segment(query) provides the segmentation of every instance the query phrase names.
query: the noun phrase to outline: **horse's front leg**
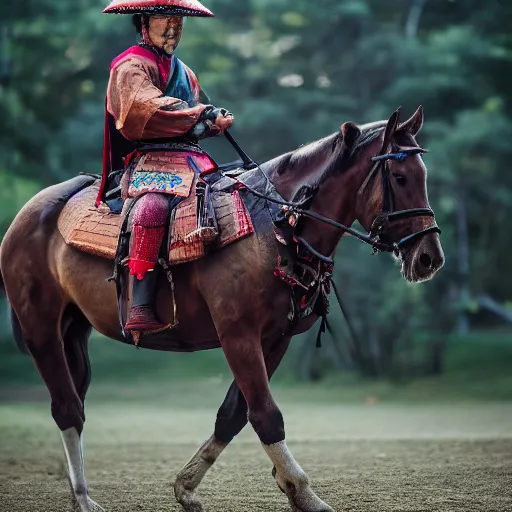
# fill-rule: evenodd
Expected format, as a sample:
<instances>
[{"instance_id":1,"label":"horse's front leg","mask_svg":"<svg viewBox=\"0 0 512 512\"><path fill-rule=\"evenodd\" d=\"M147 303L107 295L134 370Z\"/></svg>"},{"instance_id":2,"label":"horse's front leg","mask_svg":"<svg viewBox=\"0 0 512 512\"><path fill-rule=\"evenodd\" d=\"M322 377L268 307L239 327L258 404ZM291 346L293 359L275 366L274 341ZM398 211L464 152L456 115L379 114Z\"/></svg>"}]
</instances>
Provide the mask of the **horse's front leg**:
<instances>
[{"instance_id":1,"label":"horse's front leg","mask_svg":"<svg viewBox=\"0 0 512 512\"><path fill-rule=\"evenodd\" d=\"M174 487L177 500L181 503L187 512L194 512L203 511L202 506L195 492L207 472L235 436L239 434L248 422L247 413L247 404L244 397L234 380L217 414L214 433L198 450L177 476ZM291 337L284 336L271 346L271 350L265 357L265 363L269 381L280 363L289 345Z\"/></svg>"},{"instance_id":2,"label":"horse's front leg","mask_svg":"<svg viewBox=\"0 0 512 512\"><path fill-rule=\"evenodd\" d=\"M285 443L285 434L283 417L272 396L270 391L261 343L259 339L247 336L242 342L239 338L221 340L226 357L240 389L247 403L248 409L248 419L260 439L264 449L274 465L276 480L279 486L287 495L293 512L333 512L332 508L322 501L311 489L307 475L295 460Z\"/></svg>"}]
</instances>

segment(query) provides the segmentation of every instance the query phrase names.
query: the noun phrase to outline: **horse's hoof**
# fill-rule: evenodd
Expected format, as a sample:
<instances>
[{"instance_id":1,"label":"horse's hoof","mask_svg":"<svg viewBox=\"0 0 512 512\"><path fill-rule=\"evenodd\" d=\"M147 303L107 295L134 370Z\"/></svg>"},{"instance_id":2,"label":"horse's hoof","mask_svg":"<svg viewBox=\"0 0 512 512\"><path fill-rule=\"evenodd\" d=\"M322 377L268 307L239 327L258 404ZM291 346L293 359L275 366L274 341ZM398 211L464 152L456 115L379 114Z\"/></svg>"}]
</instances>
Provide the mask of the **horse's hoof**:
<instances>
[{"instance_id":1,"label":"horse's hoof","mask_svg":"<svg viewBox=\"0 0 512 512\"><path fill-rule=\"evenodd\" d=\"M322 500L308 487L306 489L296 490L286 493L293 512L335 512L335 510L333 509Z\"/></svg>"},{"instance_id":2,"label":"horse's hoof","mask_svg":"<svg viewBox=\"0 0 512 512\"><path fill-rule=\"evenodd\" d=\"M333 509L328 505L322 502L323 503L322 508L317 508L309 509L311 508L306 509L297 507L290 499L291 511L292 512L335 512L335 510Z\"/></svg>"},{"instance_id":3,"label":"horse's hoof","mask_svg":"<svg viewBox=\"0 0 512 512\"><path fill-rule=\"evenodd\" d=\"M285 481L280 479L277 473L276 467L274 466L272 473L279 488L287 497L291 508L291 512L336 512L332 508L319 498L311 489L306 475L304 473L301 479L297 479L295 483Z\"/></svg>"},{"instance_id":4,"label":"horse's hoof","mask_svg":"<svg viewBox=\"0 0 512 512\"><path fill-rule=\"evenodd\" d=\"M182 505L184 512L204 512L204 509L199 499L192 495L187 496L183 496L177 501Z\"/></svg>"},{"instance_id":5,"label":"horse's hoof","mask_svg":"<svg viewBox=\"0 0 512 512\"><path fill-rule=\"evenodd\" d=\"M204 510L201 502L194 493L194 492L186 489L179 479L177 479L174 485L175 496L177 501L181 504L185 512L204 512Z\"/></svg>"},{"instance_id":6,"label":"horse's hoof","mask_svg":"<svg viewBox=\"0 0 512 512\"><path fill-rule=\"evenodd\" d=\"M314 507L316 508L301 508L297 507L297 505L293 503L291 499L290 498L291 512L335 512L335 510L330 507L330 506L323 502L321 503L320 508Z\"/></svg>"},{"instance_id":7,"label":"horse's hoof","mask_svg":"<svg viewBox=\"0 0 512 512\"><path fill-rule=\"evenodd\" d=\"M316 509L315 512L336 512L332 508L328 506L328 508L325 508L317 511ZM292 506L291 512L310 512L303 509L300 509L294 506Z\"/></svg>"},{"instance_id":8,"label":"horse's hoof","mask_svg":"<svg viewBox=\"0 0 512 512\"><path fill-rule=\"evenodd\" d=\"M87 496L86 497L80 496L81 497L75 496L75 504L74 511L77 512L106 512L102 507L92 500Z\"/></svg>"},{"instance_id":9,"label":"horse's hoof","mask_svg":"<svg viewBox=\"0 0 512 512\"><path fill-rule=\"evenodd\" d=\"M90 512L105 512L104 508L103 508L92 500L90 500Z\"/></svg>"}]
</instances>

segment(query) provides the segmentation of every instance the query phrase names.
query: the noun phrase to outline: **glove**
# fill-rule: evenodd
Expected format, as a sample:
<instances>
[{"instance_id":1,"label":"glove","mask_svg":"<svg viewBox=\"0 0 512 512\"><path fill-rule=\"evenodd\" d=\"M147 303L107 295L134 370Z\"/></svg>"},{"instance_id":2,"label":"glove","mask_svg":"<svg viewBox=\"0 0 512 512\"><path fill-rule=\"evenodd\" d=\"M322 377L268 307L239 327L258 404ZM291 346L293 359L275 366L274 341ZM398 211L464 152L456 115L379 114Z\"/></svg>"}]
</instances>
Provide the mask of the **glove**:
<instances>
[{"instance_id":1,"label":"glove","mask_svg":"<svg viewBox=\"0 0 512 512\"><path fill-rule=\"evenodd\" d=\"M234 115L226 109L222 108L215 108L211 114L212 116L215 115L214 126L219 128L220 132L223 132L231 127L234 121Z\"/></svg>"},{"instance_id":2,"label":"glove","mask_svg":"<svg viewBox=\"0 0 512 512\"><path fill-rule=\"evenodd\" d=\"M233 123L234 119L232 114L227 110L223 108L217 108L211 105L208 105L199 118L197 123L189 132L190 135L198 140L218 135L228 129Z\"/></svg>"}]
</instances>

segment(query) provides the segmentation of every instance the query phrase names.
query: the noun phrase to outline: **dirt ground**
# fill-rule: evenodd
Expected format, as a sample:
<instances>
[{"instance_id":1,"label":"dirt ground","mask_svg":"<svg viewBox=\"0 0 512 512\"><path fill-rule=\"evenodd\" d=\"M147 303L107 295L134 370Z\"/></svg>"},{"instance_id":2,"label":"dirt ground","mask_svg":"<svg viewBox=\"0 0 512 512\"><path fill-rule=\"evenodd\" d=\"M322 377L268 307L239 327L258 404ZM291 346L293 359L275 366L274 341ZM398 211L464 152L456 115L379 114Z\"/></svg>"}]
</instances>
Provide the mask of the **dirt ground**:
<instances>
[{"instance_id":1,"label":"dirt ground","mask_svg":"<svg viewBox=\"0 0 512 512\"><path fill-rule=\"evenodd\" d=\"M313 487L319 495L339 512L409 512L458 511L501 512L512 511L512 404L381 405L312 404L286 400L286 392L277 398L284 413L289 446L310 477ZM212 430L217 405L190 408L181 397L174 405L172 400L165 403L95 400L88 404L85 444L86 469L91 496L109 512L134 511L179 511L170 486L175 474ZM72 510L60 439L46 403L24 403L16 402L0 404L0 512L32 511L57 512ZM252 430L246 429L219 459L205 479L200 491L206 511L213 512L289 511L288 504L271 477L271 467Z\"/></svg>"}]
</instances>

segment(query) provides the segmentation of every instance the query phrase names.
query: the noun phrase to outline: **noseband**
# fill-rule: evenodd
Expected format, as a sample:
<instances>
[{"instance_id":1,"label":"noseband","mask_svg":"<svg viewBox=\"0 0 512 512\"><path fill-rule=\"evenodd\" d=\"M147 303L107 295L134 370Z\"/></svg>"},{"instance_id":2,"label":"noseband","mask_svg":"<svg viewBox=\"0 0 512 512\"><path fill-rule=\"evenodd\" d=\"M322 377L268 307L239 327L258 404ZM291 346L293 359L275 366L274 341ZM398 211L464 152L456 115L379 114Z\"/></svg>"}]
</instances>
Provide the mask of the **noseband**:
<instances>
[{"instance_id":1,"label":"noseband","mask_svg":"<svg viewBox=\"0 0 512 512\"><path fill-rule=\"evenodd\" d=\"M398 153L389 153L377 156L371 159L374 164L365 181L359 190L358 197L361 198L372 179L381 173L382 186L383 192L383 200L381 213L377 216L373 222L368 236L371 241L373 246L376 251L392 252L398 254L400 250L405 244L422 237L430 233L441 233L440 229L435 222L435 214L431 208L417 208L394 211L395 200L390 179L389 160L399 161L400 162L405 161L408 157L427 152L420 147L405 149ZM434 224L426 229L415 232L405 237L394 243L386 242L390 237L389 232L393 222L412 217L432 217L434 220Z\"/></svg>"}]
</instances>

